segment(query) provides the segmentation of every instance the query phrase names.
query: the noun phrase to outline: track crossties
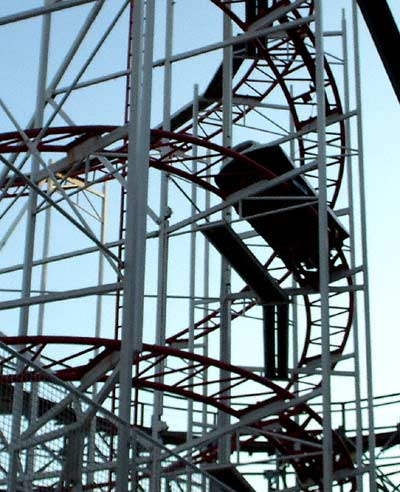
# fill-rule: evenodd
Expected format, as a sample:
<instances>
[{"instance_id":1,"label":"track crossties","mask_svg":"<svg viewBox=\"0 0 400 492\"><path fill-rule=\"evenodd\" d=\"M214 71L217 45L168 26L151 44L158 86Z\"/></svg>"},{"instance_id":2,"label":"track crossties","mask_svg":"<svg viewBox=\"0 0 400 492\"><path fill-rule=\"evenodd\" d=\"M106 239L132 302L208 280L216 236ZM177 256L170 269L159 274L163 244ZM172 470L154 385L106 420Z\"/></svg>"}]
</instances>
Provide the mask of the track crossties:
<instances>
[{"instance_id":1,"label":"track crossties","mask_svg":"<svg viewBox=\"0 0 400 492\"><path fill-rule=\"evenodd\" d=\"M236 207L237 212L263 237L290 270L294 272L300 284L316 286L317 271L319 262L318 239L318 219L317 196L314 190L302 176L297 176L280 183L264 192L243 200ZM245 166L238 159L231 159L223 167L215 179L217 186L228 196L252 184L265 179L270 179L271 174L277 177L294 170L293 165L280 146L263 146L249 143L250 147L242 153L257 162L260 166L250 168ZM340 249L348 234L339 222L332 210L329 210L328 223L329 246L331 251ZM331 273L337 269L333 262L333 254L330 265Z\"/></svg>"}]
</instances>

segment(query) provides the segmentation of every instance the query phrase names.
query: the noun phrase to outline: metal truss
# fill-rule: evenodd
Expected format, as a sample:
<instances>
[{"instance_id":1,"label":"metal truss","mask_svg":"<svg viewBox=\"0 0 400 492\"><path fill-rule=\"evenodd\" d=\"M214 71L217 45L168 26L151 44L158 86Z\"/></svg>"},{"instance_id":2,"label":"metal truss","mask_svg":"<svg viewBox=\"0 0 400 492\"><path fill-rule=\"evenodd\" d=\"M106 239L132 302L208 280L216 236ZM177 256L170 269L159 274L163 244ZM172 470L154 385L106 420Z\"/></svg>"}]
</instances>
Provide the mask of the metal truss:
<instances>
[{"instance_id":1,"label":"metal truss","mask_svg":"<svg viewBox=\"0 0 400 492\"><path fill-rule=\"evenodd\" d=\"M196 5L174 0L46 0L16 13L11 2L0 18L6 41L18 40L26 26L32 39L40 39L35 73L22 69L25 93L14 98L6 83L0 97L0 208L1 234L0 293L0 490L17 491L218 491L328 491L399 490L398 428L374 425L374 411L399 404L397 399L373 399L357 13L353 1L351 30L344 15L336 30L327 29L326 0L204 0Z\"/></svg>"}]
</instances>

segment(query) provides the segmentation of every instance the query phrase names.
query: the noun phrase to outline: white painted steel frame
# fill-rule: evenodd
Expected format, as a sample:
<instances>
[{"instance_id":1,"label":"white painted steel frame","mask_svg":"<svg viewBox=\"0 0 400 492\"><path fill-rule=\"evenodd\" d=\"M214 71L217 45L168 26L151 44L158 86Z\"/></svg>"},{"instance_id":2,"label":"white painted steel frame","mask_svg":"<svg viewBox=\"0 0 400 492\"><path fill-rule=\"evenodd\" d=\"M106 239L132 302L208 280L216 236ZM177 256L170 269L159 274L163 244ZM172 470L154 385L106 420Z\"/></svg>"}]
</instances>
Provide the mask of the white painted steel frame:
<instances>
[{"instance_id":1,"label":"white painted steel frame","mask_svg":"<svg viewBox=\"0 0 400 492\"><path fill-rule=\"evenodd\" d=\"M155 339L157 344L161 346L165 345L167 316L168 270L168 253L169 239L168 234L170 210L168 205L169 183L169 177L166 172L162 172L161 177L160 190L158 255L157 288L157 305L156 332ZM172 66L170 61L172 54L173 37L174 15L174 0L167 0L166 5L165 56L163 90L163 130L170 131L172 76ZM153 399L152 435L155 440L160 440L160 432L162 428L163 404L163 394L159 391L155 391ZM153 460L151 482L151 492L160 492L161 482L161 465L159 448L155 448L153 452ZM159 365L159 372L162 373L164 369L164 364L162 360ZM159 382L163 382L162 374L158 379ZM168 147L162 151L167 151Z\"/></svg>"},{"instance_id":2,"label":"white painted steel frame","mask_svg":"<svg viewBox=\"0 0 400 492\"><path fill-rule=\"evenodd\" d=\"M359 41L358 16L357 2L353 0L352 5L353 34L354 52L355 78L357 113L357 125L358 161L359 192L361 228L362 256L362 263L364 268L363 275L364 290L363 295L365 334L366 381L367 385L368 411L368 427L369 435L368 439L369 457L369 486L371 492L377 491L376 474L375 451L376 447L374 421L373 396L372 350L372 341L370 311L370 300L369 287L368 264L367 231L364 161L364 145L362 131L362 113L360 56Z\"/></svg>"},{"instance_id":3,"label":"white painted steel frame","mask_svg":"<svg viewBox=\"0 0 400 492\"><path fill-rule=\"evenodd\" d=\"M356 426L357 430L356 435L356 456L357 468L359 472L363 469L362 431L363 427L361 404L361 383L360 360L360 346L359 327L357 307L357 299L355 299L355 304L353 326L353 333L354 355L355 377ZM349 217L351 268L355 269L356 265L355 244L355 237L356 233L354 213L354 195L353 190L354 186L353 165L353 156L349 155L347 159L348 200L349 204ZM342 15L343 58L344 100L344 106L347 113L350 109L349 64L348 47L348 33L345 12L343 10ZM347 119L345 123L347 147L351 148L352 137L350 121ZM357 489L361 492L363 492L364 488L362 473L357 474Z\"/></svg>"},{"instance_id":4,"label":"white painted steel frame","mask_svg":"<svg viewBox=\"0 0 400 492\"><path fill-rule=\"evenodd\" d=\"M36 223L36 213L38 197L36 190L31 188L28 202L25 235L24 262L22 277L21 297L25 298L29 297L31 292L32 272L32 267L35 241ZM43 122L45 103L45 93L48 65L51 19L51 14L47 13L42 20L40 54L36 102L35 125L41 127ZM11 444L17 444L20 438L23 405L23 389L22 385L18 385L14 392L12 402L12 421ZM18 453L14 450L10 454L7 489L11 492L17 489L17 483ZM19 312L19 319L18 334L21 336L27 335L28 331L30 309L29 305L22 305ZM34 183L39 169L39 159L37 155L33 155L31 162L31 178ZM45 0L45 5L50 5L51 1ZM28 462L28 467L33 466Z\"/></svg>"},{"instance_id":5,"label":"white painted steel frame","mask_svg":"<svg viewBox=\"0 0 400 492\"><path fill-rule=\"evenodd\" d=\"M331 122L326 116L324 82L323 0L315 0L317 88L318 116L317 121L318 143L318 162L309 164L302 169L287 173L272 182L259 183L237 193L223 204L212 206L208 193L204 211L197 213L194 206L190 217L170 226L168 218L168 176L162 174L160 218L153 213L153 219L160 222L158 231L146 234L148 157L149 151L152 66L164 66L164 129L169 130L171 91L171 63L218 49L223 49L223 146L232 146L232 104L246 103L232 100L232 54L234 45L257 37L280 32L315 20L312 16L279 27L269 28L260 25L258 33L249 33L233 38L228 17L224 16L224 41L176 55L172 55L172 37L174 28L172 19L173 1L167 1L166 55L164 59L152 62L154 0L135 0L135 25L132 49L134 56L131 73L132 83L130 122L126 130L129 136L128 159L128 179L121 184L126 185L128 198L123 289L124 293L124 312L122 336L123 345L120 367L120 420L126 424L131 422L132 358L141 351L143 314L145 239L149 237L159 237L157 343L162 345L165 340L167 288L168 237L191 224L192 243L191 247L190 326L194 326L195 290L196 235L198 222L214 213L222 212L225 220L229 220L229 207L242 198L269 189L291 177L319 167L319 219L321 314L323 337L322 373L323 379L322 390L324 429L323 453L324 457L324 491L332 490L333 475L332 468L331 377L345 372L331 369L329 313L329 294L332 290L329 286L327 224L326 127ZM20 313L29 313L29 306L57 300L110 292L121 288L121 284L102 285L104 256L100 254L98 286L35 297L31 297L29 276L34 265L43 264L41 290L46 288L45 273L47 265L52 261L100 250L116 259L109 249L118 245L118 241L108 245L103 234L94 247L53 257L48 257L48 232L42 259L33 261L34 221L28 221L25 263L5 270L23 268L24 280L21 299L0 304L0 308L23 306ZM375 476L372 399L372 378L368 289L364 182L362 162L361 111L359 61L356 20L354 24L356 59L357 109L351 112L347 93L344 118L349 132L349 119L356 113L358 118L358 139L363 252L364 286L364 297L366 324L370 451L371 490L376 481ZM45 91L45 75L40 75L41 84L35 117L35 126L44 126L41 110L53 95L65 94L45 127L62 111L62 105L73 90L128 74L124 71L82 82L78 82L99 47L93 51L78 76L68 88L57 89L57 85L102 6L100 0L93 8L84 29L80 32L49 88ZM229 424L229 417L221 413L222 428L197 441L193 437L193 407L190 401L188 408L188 443L176 448L176 452L218 438L220 443L220 463L231 462L229 447L231 433L242 429L271 412L287 408L299 401L306 401L320 395L318 391L303 398L262 409L234 424ZM133 469L129 461L129 453L136 438L136 431L128 435L125 427L120 427L117 478L119 492L127 490L131 474L135 472L135 455ZM222 267L221 296L223 307L221 317L222 333L220 341L221 359L229 363L230 327L229 318L230 308L229 274L226 264ZM155 392L154 398L152 492L159 492L161 488L160 462L163 456L157 443L163 408L162 394ZM0 25L38 15L50 19L50 12L90 2L90 0L76 0L57 4L0 19ZM205 253L204 258L204 298L209 299L209 253ZM279 139L274 143L283 143L306 134L310 129L298 132L292 129L289 136ZM362 468L361 455L361 418L359 418L357 438L358 468ZM98 336L101 316L101 294L97 303L96 335ZM31 182L35 183L35 170L38 166L38 157L32 148L33 174ZM345 89L348 93L347 55L344 51ZM359 377L357 349L358 343L355 333L355 374ZM35 200L32 215L36 212L37 188L31 186L30 194ZM27 320L21 315L20 335L26 333ZM189 350L195 352L193 331L189 338ZM10 491L15 486L15 474L11 466ZM111 165L104 156L100 157L112 175ZM353 197L349 195L349 207L352 221ZM198 110L194 109L194 134L195 135ZM272 105L257 103L258 107L278 109ZM304 2L299 1L287 8L287 12ZM196 188L192 188L192 200L196 203ZM188 478L194 469L188 460ZM12 162L3 160L8 169L13 169ZM349 187L351 192L352 175L349 165ZM207 414L203 409L203 424L207 425ZM353 257L351 267L354 271L357 267ZM346 47L345 24L342 29ZM134 478L132 484L133 490L138 486ZM278 18L275 12L269 20ZM194 108L197 100L197 91L194 97ZM361 395L356 391L358 404ZM50 208L55 201L48 200ZM114 24L110 24L108 32L112 30ZM351 248L352 255L354 251L354 241Z\"/></svg>"},{"instance_id":6,"label":"white painted steel frame","mask_svg":"<svg viewBox=\"0 0 400 492\"><path fill-rule=\"evenodd\" d=\"M325 70L324 31L324 24L322 0L315 0L315 21L316 77L317 111L318 159L318 196L319 276L319 287L321 298L321 321L322 355L321 362L322 374L323 420L323 488L325 492L332 492L333 476L332 458L333 454L332 433L331 408L331 355L329 307L329 257L328 224L327 193L326 132Z\"/></svg>"},{"instance_id":7,"label":"white painted steel frame","mask_svg":"<svg viewBox=\"0 0 400 492\"><path fill-rule=\"evenodd\" d=\"M231 268L228 261L221 255L220 305L220 319L219 356L221 361L230 364L232 360L231 311L231 301L229 297L231 293L231 278L232 280ZM232 148L232 89L233 67L233 44L227 44L223 49L222 88L222 101L223 105L222 124L222 142L224 148ZM221 464L226 464L230 462L231 449L231 434L225 434L218 442L218 462ZM223 33L224 43L232 39L232 21L226 13L223 17ZM226 387L226 371L220 370L220 391L224 394L228 402L231 395L230 389ZM218 417L218 426L222 428L228 428L230 424L230 416L220 410ZM228 224L231 222L232 214L231 209L227 207L222 212L222 220Z\"/></svg>"},{"instance_id":8,"label":"white painted steel frame","mask_svg":"<svg viewBox=\"0 0 400 492\"><path fill-rule=\"evenodd\" d=\"M123 318L121 340L122 345L120 367L120 376L119 417L126 422L132 422L132 362L142 349L143 323L144 277L145 273L147 200L148 190L148 162L150 139L150 124L153 44L154 30L154 0L136 0L133 9L132 57L131 78L131 93L128 132L129 139L128 150L126 204L126 228L124 260L123 297ZM136 475L136 456L130 456L131 444L125 430L120 430L118 437L118 459L117 492L128 491L129 475L133 474L132 490L138 490ZM137 450L136 433L134 429L133 434L133 450ZM132 458L133 464L129 464Z\"/></svg>"}]
</instances>

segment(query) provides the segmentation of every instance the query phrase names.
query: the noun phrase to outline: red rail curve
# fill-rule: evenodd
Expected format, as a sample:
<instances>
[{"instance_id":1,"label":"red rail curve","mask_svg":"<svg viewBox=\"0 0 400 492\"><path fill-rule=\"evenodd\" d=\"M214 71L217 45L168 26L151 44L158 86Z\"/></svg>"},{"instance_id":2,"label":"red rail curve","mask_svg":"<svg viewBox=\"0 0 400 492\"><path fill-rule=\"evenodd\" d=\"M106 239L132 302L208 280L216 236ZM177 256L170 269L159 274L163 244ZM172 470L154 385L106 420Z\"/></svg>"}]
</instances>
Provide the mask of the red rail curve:
<instances>
[{"instance_id":1,"label":"red rail curve","mask_svg":"<svg viewBox=\"0 0 400 492\"><path fill-rule=\"evenodd\" d=\"M285 409L271 415L266 419L249 422L254 428L268 433L268 439L280 450L293 456L299 455L299 459L293 459L293 465L301 479L313 479L315 484L319 484L322 455L315 455L315 449L322 445L322 418L306 404L289 405L294 395L266 378L230 364L196 354L168 347L144 344L142 356L136 360L132 360L134 368L133 387L137 389L152 389L179 396L206 404L240 419L275 402L286 402ZM81 337L49 336L0 337L0 341L17 350L31 360L35 360L40 356L43 369L50 370L56 376L65 381L78 382L109 355L120 350L120 341L108 339ZM0 361L0 384L24 382L44 382L49 380L43 372L34 370L28 365L20 367L19 373L7 373L13 356ZM352 470L352 462L349 452L338 434L334 433L334 471ZM208 443L206 447L193 456L194 462L212 461L215 457L215 446ZM225 388L222 392L219 388L220 378L201 380L201 373L205 371L217 373L223 368L225 375L224 382ZM61 360L52 359L49 355L57 353L57 345L69 350L69 354ZM162 384L158 379L160 375L156 369L162 359L169 369L164 371ZM297 446L285 436L304 440L303 444ZM314 451L314 456L305 460L300 458L301 454ZM190 370L194 375L193 382L186 373ZM231 396L227 400L224 391L231 391ZM202 392L207 386L207 396ZM107 381L104 374L101 381Z\"/></svg>"}]
</instances>

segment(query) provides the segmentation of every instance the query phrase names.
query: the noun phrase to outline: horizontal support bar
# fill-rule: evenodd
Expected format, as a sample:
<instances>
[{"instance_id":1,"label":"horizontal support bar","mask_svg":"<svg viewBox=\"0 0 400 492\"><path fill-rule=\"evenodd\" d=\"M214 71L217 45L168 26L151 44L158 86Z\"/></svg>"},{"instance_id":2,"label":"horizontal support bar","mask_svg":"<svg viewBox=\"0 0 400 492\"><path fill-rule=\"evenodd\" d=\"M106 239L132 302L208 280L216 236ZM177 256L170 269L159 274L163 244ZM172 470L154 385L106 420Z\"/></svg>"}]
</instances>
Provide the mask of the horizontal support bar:
<instances>
[{"instance_id":1,"label":"horizontal support bar","mask_svg":"<svg viewBox=\"0 0 400 492\"><path fill-rule=\"evenodd\" d=\"M65 0L62 2L58 2L51 5L24 11L14 14L6 16L0 18L0 26L5 25L16 22L43 15L73 7L82 5L93 2L99 0Z\"/></svg>"},{"instance_id":2,"label":"horizontal support bar","mask_svg":"<svg viewBox=\"0 0 400 492\"><path fill-rule=\"evenodd\" d=\"M41 295L6 301L0 303L0 311L26 306L37 305L46 303L79 298L95 295L102 295L122 289L122 282L117 283L107 284L99 286L76 289L43 295Z\"/></svg>"}]
</instances>

